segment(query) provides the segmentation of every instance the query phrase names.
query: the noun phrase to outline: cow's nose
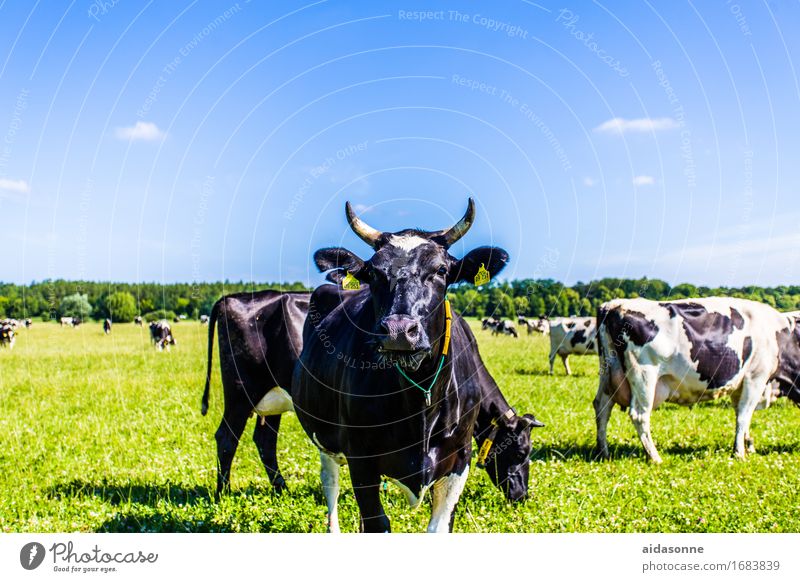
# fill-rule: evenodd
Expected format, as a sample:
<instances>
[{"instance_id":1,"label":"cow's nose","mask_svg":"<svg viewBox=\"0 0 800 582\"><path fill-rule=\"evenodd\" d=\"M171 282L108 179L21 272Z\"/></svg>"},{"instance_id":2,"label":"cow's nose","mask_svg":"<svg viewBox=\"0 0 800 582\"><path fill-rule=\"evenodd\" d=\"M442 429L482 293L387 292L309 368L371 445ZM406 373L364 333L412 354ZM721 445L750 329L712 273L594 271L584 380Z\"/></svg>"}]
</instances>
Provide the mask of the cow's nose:
<instances>
[{"instance_id":1,"label":"cow's nose","mask_svg":"<svg viewBox=\"0 0 800 582\"><path fill-rule=\"evenodd\" d=\"M393 351L414 351L428 348L429 346L426 338L418 319L408 315L391 315L381 319L381 327L385 331L385 335L381 342L383 349Z\"/></svg>"}]
</instances>

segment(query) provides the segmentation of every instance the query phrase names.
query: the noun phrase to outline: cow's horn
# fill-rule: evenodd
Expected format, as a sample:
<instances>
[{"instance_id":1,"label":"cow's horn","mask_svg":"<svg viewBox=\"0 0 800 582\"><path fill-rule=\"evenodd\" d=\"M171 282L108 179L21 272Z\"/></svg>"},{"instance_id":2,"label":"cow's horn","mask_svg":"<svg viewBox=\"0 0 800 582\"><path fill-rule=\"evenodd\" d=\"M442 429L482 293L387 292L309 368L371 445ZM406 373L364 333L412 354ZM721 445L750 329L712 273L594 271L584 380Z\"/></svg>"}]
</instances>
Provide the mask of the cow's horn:
<instances>
[{"instance_id":1,"label":"cow's horn","mask_svg":"<svg viewBox=\"0 0 800 582\"><path fill-rule=\"evenodd\" d=\"M365 242L373 248L375 248L382 233L368 225L356 216L348 200L346 203L346 216L349 224L353 231Z\"/></svg>"},{"instance_id":2,"label":"cow's horn","mask_svg":"<svg viewBox=\"0 0 800 582\"><path fill-rule=\"evenodd\" d=\"M451 246L466 234L473 224L475 216L475 207L474 200L470 197L468 201L468 207L465 214L459 222L449 229L438 232L436 236L442 239L446 248Z\"/></svg>"}]
</instances>

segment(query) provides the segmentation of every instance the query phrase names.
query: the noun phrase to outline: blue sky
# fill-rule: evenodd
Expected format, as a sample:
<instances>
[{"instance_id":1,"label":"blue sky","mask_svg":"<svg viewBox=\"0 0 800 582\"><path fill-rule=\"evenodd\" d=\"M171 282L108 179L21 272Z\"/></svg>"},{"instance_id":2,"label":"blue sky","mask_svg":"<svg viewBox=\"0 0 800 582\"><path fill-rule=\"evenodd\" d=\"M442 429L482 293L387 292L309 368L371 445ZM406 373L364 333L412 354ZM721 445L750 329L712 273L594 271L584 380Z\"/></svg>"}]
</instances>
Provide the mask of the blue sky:
<instances>
[{"instance_id":1,"label":"blue sky","mask_svg":"<svg viewBox=\"0 0 800 582\"><path fill-rule=\"evenodd\" d=\"M800 21L800 4L785 2L393 2L147 3L124 0L51 4L0 0L0 215L1 280L19 282L59 277L117 281L272 280L320 282L309 260L315 248L340 244L368 256L368 249L347 228L342 207L349 200L378 229L441 228L461 217L469 194L479 203L476 225L453 251L456 256L484 243L504 246L513 257L505 278L548 277L571 283L607 276L650 277L712 285L785 284L800 282L800 205L798 41L793 25Z\"/></svg>"}]
</instances>

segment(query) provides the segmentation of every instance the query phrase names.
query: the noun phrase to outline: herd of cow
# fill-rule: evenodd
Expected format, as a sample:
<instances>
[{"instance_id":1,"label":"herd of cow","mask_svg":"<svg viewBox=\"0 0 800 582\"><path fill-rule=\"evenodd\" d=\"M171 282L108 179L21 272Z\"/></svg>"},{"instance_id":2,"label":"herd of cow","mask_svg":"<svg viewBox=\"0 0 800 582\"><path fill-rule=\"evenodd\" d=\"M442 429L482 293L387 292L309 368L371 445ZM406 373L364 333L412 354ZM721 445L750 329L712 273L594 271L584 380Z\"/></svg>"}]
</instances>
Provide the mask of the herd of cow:
<instances>
[{"instance_id":1,"label":"herd of cow","mask_svg":"<svg viewBox=\"0 0 800 582\"><path fill-rule=\"evenodd\" d=\"M282 414L293 410L306 434L319 451L329 531L338 532L339 467L348 464L363 532L391 531L379 494L384 479L398 485L414 508L431 488L432 512L427 531L451 532L455 508L469 474L473 438L477 444L477 463L509 500L519 501L527 496L532 428L545 426L531 414L519 414L508 402L482 362L475 337L462 317L451 311L446 295L448 285L475 281L483 273L499 274L510 260L507 252L497 247L478 247L457 260L447 250L468 232L476 214L472 198L465 214L452 228L432 232L410 229L388 234L372 228L355 215L348 202L345 209L349 226L373 251L367 260L341 247L318 249L313 261L329 282L311 293L266 291L228 295L219 300L203 323L209 323L207 372L202 400L202 415L208 411L215 328L217 332L224 401L223 417L215 434L218 460L217 495L229 488L232 461L249 416L258 415L253 439L272 486L279 492L287 488L277 460L277 439ZM659 302L642 299L618 299L602 304L596 317L520 320L516 323L550 336L550 374L559 355L568 374L570 354L599 354L599 385L594 401L598 455L608 458L607 425L614 403L628 412L649 459L661 462L650 432L650 412L664 401L687 405L731 395L736 414L734 453L739 458L754 450L749 428L753 412L785 396L800 405L800 317L752 301L718 297ZM158 350L175 344L168 321L150 323L150 335ZM484 319L483 328L518 337L513 320Z\"/></svg>"},{"instance_id":2,"label":"herd of cow","mask_svg":"<svg viewBox=\"0 0 800 582\"><path fill-rule=\"evenodd\" d=\"M466 214L453 228L434 232L410 230L384 234L363 223L346 204L346 217L353 231L374 250L366 261L343 247L317 250L313 261L331 282L310 293L266 291L225 296L214 305L209 321L207 374L201 413L207 414L216 326L224 397L224 413L216 433L218 461L217 493L229 488L232 460L249 416L260 416L252 436L271 483L279 492L287 488L275 453L281 413L294 410L308 437L319 450L329 531L338 531L339 467L348 464L364 531L390 531L379 493L384 478L398 485L414 507L432 487L432 511L428 531L451 531L455 507L468 475L474 438L478 451L477 463L510 501L524 499L528 489L531 428L543 426L532 414L518 414L509 404L481 360L476 340L465 320L451 311L445 295L448 285L474 279L480 268L497 275L508 262L508 253L496 247L479 247L457 260L447 250L467 232L475 217L471 199ZM800 328L796 314L781 314L768 306L745 300L716 298L665 302L620 299L601 305L597 316L517 322L551 337L550 370L559 355L568 374L571 354L599 354L601 378L594 402L598 454L608 458L606 427L614 403L628 411L647 454L655 463L660 461L650 433L650 412L664 401L687 405L730 394L736 409L735 455L742 457L753 448L748 426L754 410L783 395L800 404ZM517 336L514 321L485 319L482 328Z\"/></svg>"}]
</instances>

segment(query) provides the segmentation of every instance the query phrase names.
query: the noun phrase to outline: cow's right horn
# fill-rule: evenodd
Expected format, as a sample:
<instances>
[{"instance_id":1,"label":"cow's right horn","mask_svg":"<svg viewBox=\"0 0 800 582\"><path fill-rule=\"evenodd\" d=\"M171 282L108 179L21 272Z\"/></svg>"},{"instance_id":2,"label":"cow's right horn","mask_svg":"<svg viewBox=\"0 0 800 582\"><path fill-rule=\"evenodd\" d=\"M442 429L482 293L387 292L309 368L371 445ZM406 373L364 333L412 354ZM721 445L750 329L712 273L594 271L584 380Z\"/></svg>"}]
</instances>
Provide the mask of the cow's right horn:
<instances>
[{"instance_id":1,"label":"cow's right horn","mask_svg":"<svg viewBox=\"0 0 800 582\"><path fill-rule=\"evenodd\" d=\"M371 227L356 216L348 200L346 203L346 216L349 224L354 232L365 242L373 248L376 248L378 241L382 234L381 232Z\"/></svg>"}]
</instances>

